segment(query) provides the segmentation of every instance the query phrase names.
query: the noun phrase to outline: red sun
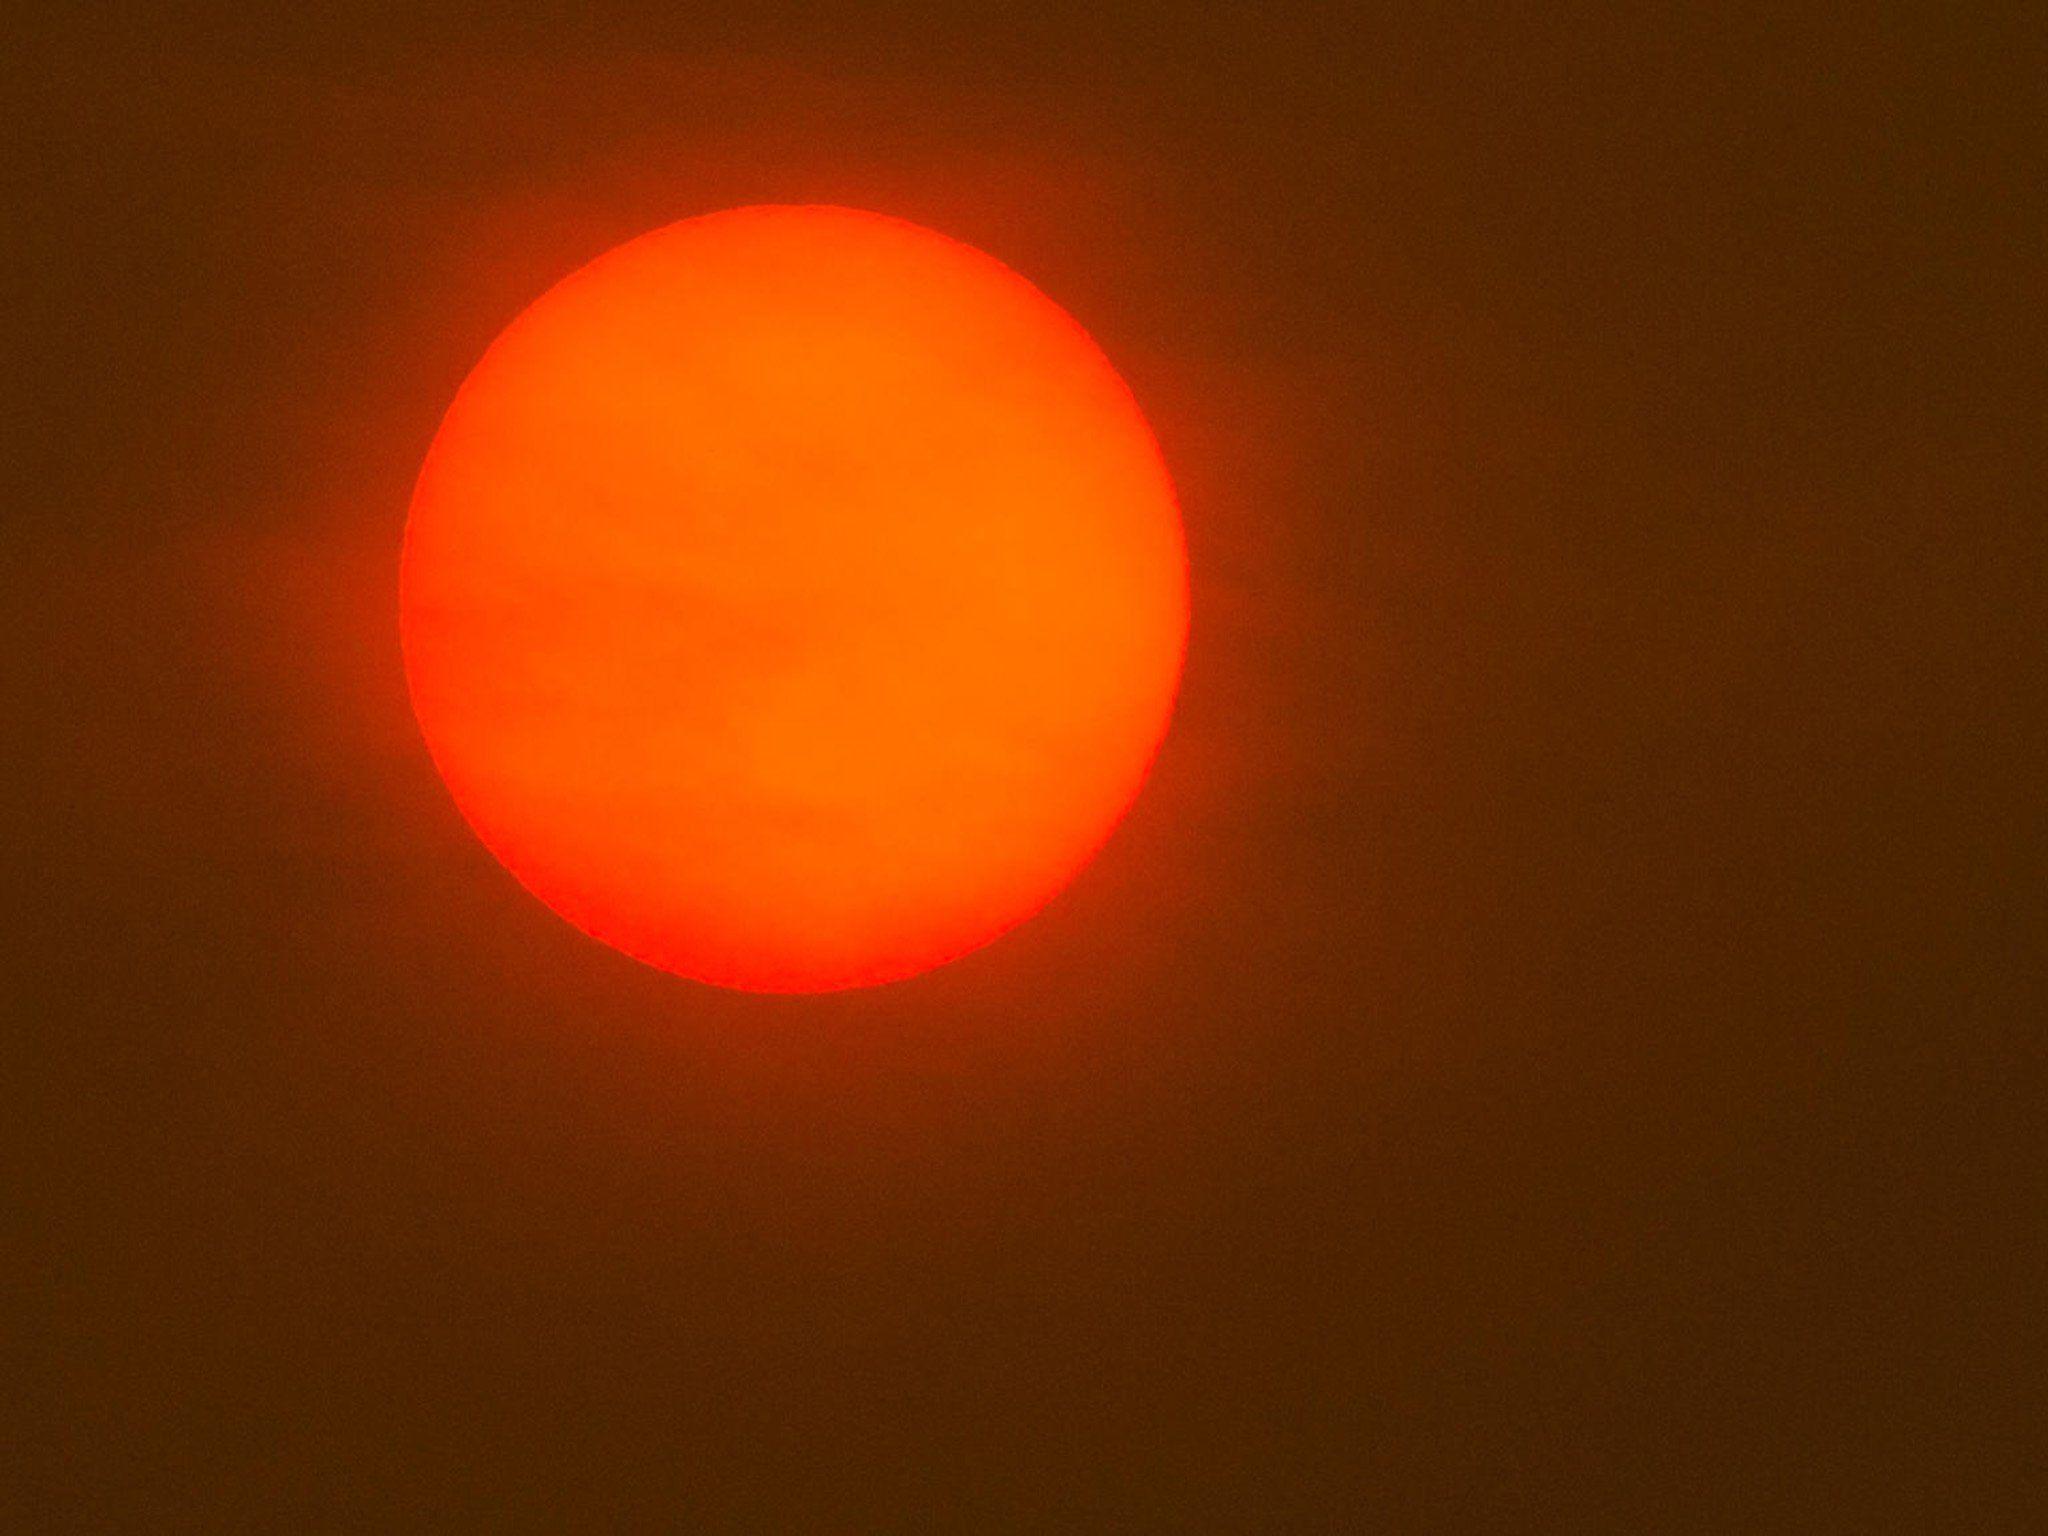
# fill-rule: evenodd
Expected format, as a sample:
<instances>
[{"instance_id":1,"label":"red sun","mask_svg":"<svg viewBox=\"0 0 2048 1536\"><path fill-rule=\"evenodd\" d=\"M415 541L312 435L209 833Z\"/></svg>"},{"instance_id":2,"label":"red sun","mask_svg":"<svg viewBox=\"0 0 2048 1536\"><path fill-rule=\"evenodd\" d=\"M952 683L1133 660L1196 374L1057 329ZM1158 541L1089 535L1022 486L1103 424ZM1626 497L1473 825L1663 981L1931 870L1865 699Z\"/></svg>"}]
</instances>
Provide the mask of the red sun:
<instances>
[{"instance_id":1,"label":"red sun","mask_svg":"<svg viewBox=\"0 0 2048 1536\"><path fill-rule=\"evenodd\" d=\"M497 338L460 389L427 455L410 508L400 577L401 631L412 702L432 756L465 818L512 875L568 922L632 956L690 978L747 990L808 993L904 979L978 948L1039 910L1088 862L1136 795L1168 722L1185 647L1188 584L1180 519L1156 444L1127 387L1081 327L1025 280L980 251L913 224L844 208L764 206L684 220L611 250L549 290Z\"/></svg>"}]
</instances>

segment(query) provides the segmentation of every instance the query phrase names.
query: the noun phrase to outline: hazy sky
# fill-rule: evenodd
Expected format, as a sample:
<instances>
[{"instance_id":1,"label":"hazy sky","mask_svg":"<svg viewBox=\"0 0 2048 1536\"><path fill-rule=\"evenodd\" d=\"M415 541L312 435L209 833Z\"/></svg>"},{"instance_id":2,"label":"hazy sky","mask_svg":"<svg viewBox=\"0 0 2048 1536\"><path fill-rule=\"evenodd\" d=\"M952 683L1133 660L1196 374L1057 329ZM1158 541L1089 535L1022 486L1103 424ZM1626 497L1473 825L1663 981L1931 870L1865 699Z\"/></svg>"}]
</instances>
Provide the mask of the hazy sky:
<instances>
[{"instance_id":1,"label":"hazy sky","mask_svg":"<svg viewBox=\"0 0 2048 1536\"><path fill-rule=\"evenodd\" d=\"M20 1529L1851 1531L2039 1528L2038 1386L2015 1348L2040 1299L2041 844L2040 441L2041 33L2027 6L1841 21L1744 10L1558 7L1437 14L1068 5L985 21L897 6L695 25L676 7L456 14L344 3L303 24L49 8L8 51L0 484L7 911L0 914L9 1176L27 1226L8 1253ZM847 202L921 221L999 255L1082 321L1134 387L1181 489L1195 613L1181 708L1148 792L1096 865L1042 917L983 953L907 985L817 1000L724 995L643 968L568 928L518 889L460 823L411 724L396 643L396 556L412 475L455 386L498 328L566 270L660 222L754 200Z\"/></svg>"}]
</instances>

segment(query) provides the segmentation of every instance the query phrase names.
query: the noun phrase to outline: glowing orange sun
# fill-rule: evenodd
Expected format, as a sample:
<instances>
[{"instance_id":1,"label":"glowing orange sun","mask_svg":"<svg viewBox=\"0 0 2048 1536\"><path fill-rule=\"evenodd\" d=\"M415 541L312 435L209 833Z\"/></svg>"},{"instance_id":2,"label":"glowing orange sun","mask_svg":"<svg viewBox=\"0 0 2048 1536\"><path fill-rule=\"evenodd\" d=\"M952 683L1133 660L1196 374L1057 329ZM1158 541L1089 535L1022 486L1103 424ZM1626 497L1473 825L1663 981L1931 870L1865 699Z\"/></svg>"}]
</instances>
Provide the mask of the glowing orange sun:
<instances>
[{"instance_id":1,"label":"glowing orange sun","mask_svg":"<svg viewBox=\"0 0 2048 1536\"><path fill-rule=\"evenodd\" d=\"M1127 388L1085 332L1033 286L985 254L914 224L838 207L751 207L679 222L621 246L561 281L501 333L461 387L427 455L410 508L401 570L401 634L412 702L431 753L459 808L491 852L537 897L578 928L656 967L732 988L803 993L909 977L979 947L1040 909L1091 857L1135 796L1164 731L1178 682L1188 618L1181 520L1155 443Z\"/></svg>"}]
</instances>

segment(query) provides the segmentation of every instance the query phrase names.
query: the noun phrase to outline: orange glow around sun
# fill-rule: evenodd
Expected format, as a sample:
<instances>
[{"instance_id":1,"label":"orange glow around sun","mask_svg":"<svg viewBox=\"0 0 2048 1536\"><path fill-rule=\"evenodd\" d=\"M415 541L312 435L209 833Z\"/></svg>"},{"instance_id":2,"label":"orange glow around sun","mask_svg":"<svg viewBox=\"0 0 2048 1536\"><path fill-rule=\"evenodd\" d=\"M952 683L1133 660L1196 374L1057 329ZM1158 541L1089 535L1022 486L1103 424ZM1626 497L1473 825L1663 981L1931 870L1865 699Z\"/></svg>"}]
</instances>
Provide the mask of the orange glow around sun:
<instances>
[{"instance_id":1,"label":"orange glow around sun","mask_svg":"<svg viewBox=\"0 0 2048 1536\"><path fill-rule=\"evenodd\" d=\"M1135 796L1163 734L1179 679L1187 624L1187 572L1176 500L1150 431L1121 379L1081 327L1028 283L978 250L909 223L837 207L753 207L682 221L615 249L557 284L501 333L461 388L428 453L409 512L401 571L401 634L412 702L431 753L459 808L489 849L537 898L583 931L659 968L731 988L808 993L907 978L979 947L1040 909L1089 860Z\"/></svg>"}]
</instances>

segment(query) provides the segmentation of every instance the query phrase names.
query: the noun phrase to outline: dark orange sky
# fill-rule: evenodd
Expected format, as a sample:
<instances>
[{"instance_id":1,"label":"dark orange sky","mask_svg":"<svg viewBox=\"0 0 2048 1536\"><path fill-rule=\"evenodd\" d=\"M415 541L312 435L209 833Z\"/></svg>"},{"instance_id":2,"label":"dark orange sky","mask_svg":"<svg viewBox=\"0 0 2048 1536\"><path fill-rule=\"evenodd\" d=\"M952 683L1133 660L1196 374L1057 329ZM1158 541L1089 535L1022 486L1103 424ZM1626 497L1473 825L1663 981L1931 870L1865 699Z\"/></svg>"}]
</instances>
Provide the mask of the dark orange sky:
<instances>
[{"instance_id":1,"label":"dark orange sky","mask_svg":"<svg viewBox=\"0 0 2048 1536\"><path fill-rule=\"evenodd\" d=\"M1546 7L1528 13L1054 6L1000 19L891 6L695 23L661 8L447 10L343 3L306 22L47 8L10 44L5 84L4 622L6 1116L24 1237L6 1243L12 1398L29 1422L0 1483L9 1530L1911 1531L2039 1528L2025 1334L2039 1306L2039 755L2039 122L2021 106L2044 50L2023 7L1864 18ZM514 314L591 256L671 219L755 201L847 203L923 223L1000 257L1081 322L1133 389L1182 498L1193 623L1179 708L1149 788L1096 862L1040 917L983 951L909 984L817 999L726 995L642 968L556 920L500 870L450 805L408 710L396 623L398 543L419 462L464 373Z\"/></svg>"}]
</instances>

